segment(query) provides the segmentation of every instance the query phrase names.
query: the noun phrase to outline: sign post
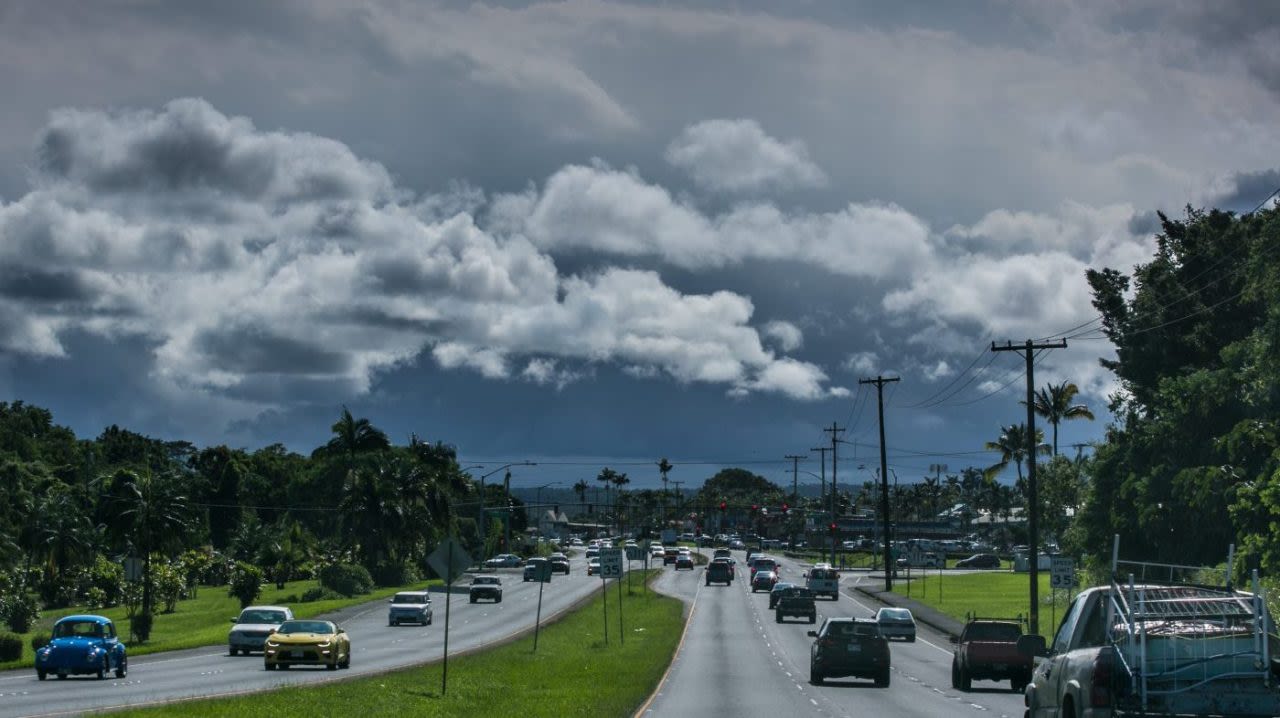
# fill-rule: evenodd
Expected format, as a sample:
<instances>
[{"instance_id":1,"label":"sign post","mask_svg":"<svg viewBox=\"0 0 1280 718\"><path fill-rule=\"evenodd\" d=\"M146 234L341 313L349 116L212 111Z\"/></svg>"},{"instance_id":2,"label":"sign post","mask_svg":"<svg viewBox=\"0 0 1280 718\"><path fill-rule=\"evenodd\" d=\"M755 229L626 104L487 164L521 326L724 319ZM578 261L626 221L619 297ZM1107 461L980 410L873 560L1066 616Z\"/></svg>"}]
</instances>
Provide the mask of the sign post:
<instances>
[{"instance_id":1,"label":"sign post","mask_svg":"<svg viewBox=\"0 0 1280 718\"><path fill-rule=\"evenodd\" d=\"M1056 597L1058 589L1067 589L1068 591L1075 586L1075 572L1073 559L1066 557L1056 557L1051 557L1050 578L1051 602L1051 624L1056 621Z\"/></svg>"},{"instance_id":2,"label":"sign post","mask_svg":"<svg viewBox=\"0 0 1280 718\"><path fill-rule=\"evenodd\" d=\"M471 565L472 560L455 537L450 535L426 558L430 567L445 580L446 608L442 672L442 696L447 694L447 673L448 645L452 583Z\"/></svg>"},{"instance_id":3,"label":"sign post","mask_svg":"<svg viewBox=\"0 0 1280 718\"><path fill-rule=\"evenodd\" d=\"M619 549L605 549L600 552L602 584L602 590L604 590L604 583L609 578L621 579L623 569L623 551ZM622 636L623 620L621 604L622 598L622 582L618 580L619 596L619 640L625 642L624 636ZM607 605L607 590L603 595ZM606 633L607 631L607 613L606 615Z\"/></svg>"},{"instance_id":4,"label":"sign post","mask_svg":"<svg viewBox=\"0 0 1280 718\"><path fill-rule=\"evenodd\" d=\"M540 628L540 617L544 584L550 580L551 572L551 565L549 561L544 561L537 564L536 579L539 583L539 591L537 611L535 621L535 632L533 650L536 654Z\"/></svg>"}]
</instances>

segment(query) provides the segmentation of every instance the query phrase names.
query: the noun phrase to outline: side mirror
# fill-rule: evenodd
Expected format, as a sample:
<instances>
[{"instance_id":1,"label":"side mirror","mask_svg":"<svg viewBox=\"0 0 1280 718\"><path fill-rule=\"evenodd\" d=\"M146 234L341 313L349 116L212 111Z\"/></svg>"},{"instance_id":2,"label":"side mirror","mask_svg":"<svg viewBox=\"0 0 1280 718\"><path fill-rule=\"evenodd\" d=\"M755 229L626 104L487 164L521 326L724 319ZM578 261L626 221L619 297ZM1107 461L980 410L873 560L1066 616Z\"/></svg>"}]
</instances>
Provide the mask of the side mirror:
<instances>
[{"instance_id":1,"label":"side mirror","mask_svg":"<svg viewBox=\"0 0 1280 718\"><path fill-rule=\"evenodd\" d=\"M1016 646L1019 654L1030 657L1047 656L1048 652L1044 637L1039 635L1023 635L1018 638Z\"/></svg>"},{"instance_id":2,"label":"side mirror","mask_svg":"<svg viewBox=\"0 0 1280 718\"><path fill-rule=\"evenodd\" d=\"M949 636L949 642L953 644L958 644L959 640L960 639L956 636Z\"/></svg>"},{"instance_id":3,"label":"side mirror","mask_svg":"<svg viewBox=\"0 0 1280 718\"><path fill-rule=\"evenodd\" d=\"M394 603L394 599L393 598L389 598L387 601L389 604Z\"/></svg>"},{"instance_id":4,"label":"side mirror","mask_svg":"<svg viewBox=\"0 0 1280 718\"><path fill-rule=\"evenodd\" d=\"M238 622L238 618L237 617L233 617L231 618L230 619L230 623L234 624Z\"/></svg>"},{"instance_id":5,"label":"side mirror","mask_svg":"<svg viewBox=\"0 0 1280 718\"><path fill-rule=\"evenodd\" d=\"M811 631L807 631L806 636L816 638L818 634L816 630L809 630Z\"/></svg>"}]
</instances>

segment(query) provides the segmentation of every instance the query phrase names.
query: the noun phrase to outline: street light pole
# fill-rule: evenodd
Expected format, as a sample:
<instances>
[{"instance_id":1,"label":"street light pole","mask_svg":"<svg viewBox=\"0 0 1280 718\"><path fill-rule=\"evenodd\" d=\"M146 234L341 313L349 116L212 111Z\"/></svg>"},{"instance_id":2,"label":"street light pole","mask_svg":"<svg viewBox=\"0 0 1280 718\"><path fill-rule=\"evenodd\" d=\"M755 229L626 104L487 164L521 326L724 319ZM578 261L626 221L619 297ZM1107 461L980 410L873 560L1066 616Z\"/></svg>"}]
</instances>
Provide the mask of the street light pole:
<instances>
[{"instance_id":1,"label":"street light pole","mask_svg":"<svg viewBox=\"0 0 1280 718\"><path fill-rule=\"evenodd\" d=\"M481 553L484 554L484 545L488 530L488 528L485 524L486 509L485 508L485 481L488 477L513 466L521 465L528 466L537 466L536 462L525 461L509 463L499 467L485 474L480 477L480 493L478 533L481 540ZM482 464L467 468L483 468ZM481 555L482 560L489 557ZM510 519L508 515L508 526Z\"/></svg>"}]
</instances>

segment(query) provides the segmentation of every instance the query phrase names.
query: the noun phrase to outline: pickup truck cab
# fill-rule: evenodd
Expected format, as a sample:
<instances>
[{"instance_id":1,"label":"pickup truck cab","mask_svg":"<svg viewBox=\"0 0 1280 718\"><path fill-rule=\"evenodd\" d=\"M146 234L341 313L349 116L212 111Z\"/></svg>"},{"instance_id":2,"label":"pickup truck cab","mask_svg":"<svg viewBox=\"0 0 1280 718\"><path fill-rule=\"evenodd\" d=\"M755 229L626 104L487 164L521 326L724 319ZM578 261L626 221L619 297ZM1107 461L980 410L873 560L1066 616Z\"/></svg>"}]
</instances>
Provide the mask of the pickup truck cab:
<instances>
[{"instance_id":1,"label":"pickup truck cab","mask_svg":"<svg viewBox=\"0 0 1280 718\"><path fill-rule=\"evenodd\" d=\"M956 642L952 665L952 687L964 691L970 691L972 680L1010 680L1013 691L1021 692L1030 681L1032 669L1032 656L1022 654L1018 647L1022 632L1021 623L995 619L976 619L968 622Z\"/></svg>"}]
</instances>

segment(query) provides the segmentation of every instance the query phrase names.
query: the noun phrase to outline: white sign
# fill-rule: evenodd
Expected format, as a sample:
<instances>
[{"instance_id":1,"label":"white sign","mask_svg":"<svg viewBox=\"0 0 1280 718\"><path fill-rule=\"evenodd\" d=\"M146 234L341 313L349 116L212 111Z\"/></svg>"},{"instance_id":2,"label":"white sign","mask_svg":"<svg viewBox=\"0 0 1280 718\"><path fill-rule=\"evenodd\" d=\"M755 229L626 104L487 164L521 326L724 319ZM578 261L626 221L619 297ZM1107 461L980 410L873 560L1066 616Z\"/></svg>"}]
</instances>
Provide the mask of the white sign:
<instances>
[{"instance_id":1,"label":"white sign","mask_svg":"<svg viewBox=\"0 0 1280 718\"><path fill-rule=\"evenodd\" d=\"M623 553L621 549L605 549L600 552L600 557L601 574L602 578L614 578L621 577L623 572Z\"/></svg>"},{"instance_id":2,"label":"white sign","mask_svg":"<svg viewBox=\"0 0 1280 718\"><path fill-rule=\"evenodd\" d=\"M1071 558L1063 557L1053 557L1051 561L1050 572L1050 587L1054 589L1070 589L1076 585L1074 562Z\"/></svg>"},{"instance_id":3,"label":"white sign","mask_svg":"<svg viewBox=\"0 0 1280 718\"><path fill-rule=\"evenodd\" d=\"M646 555L646 550L638 546L626 546L626 557L628 561L643 561Z\"/></svg>"}]
</instances>

